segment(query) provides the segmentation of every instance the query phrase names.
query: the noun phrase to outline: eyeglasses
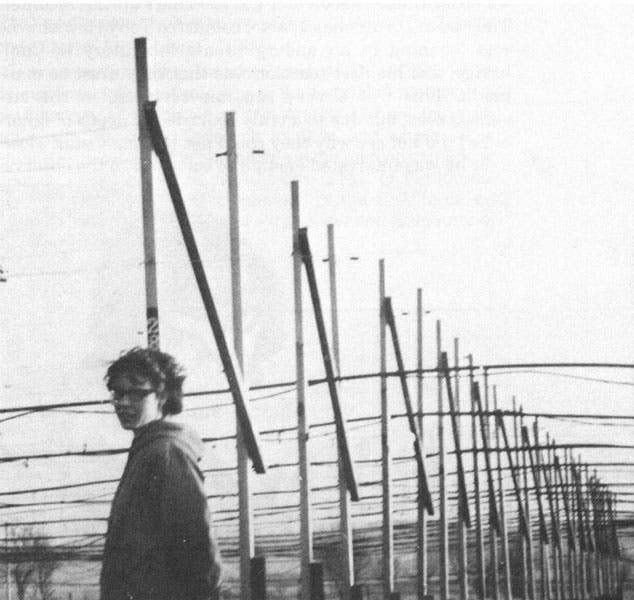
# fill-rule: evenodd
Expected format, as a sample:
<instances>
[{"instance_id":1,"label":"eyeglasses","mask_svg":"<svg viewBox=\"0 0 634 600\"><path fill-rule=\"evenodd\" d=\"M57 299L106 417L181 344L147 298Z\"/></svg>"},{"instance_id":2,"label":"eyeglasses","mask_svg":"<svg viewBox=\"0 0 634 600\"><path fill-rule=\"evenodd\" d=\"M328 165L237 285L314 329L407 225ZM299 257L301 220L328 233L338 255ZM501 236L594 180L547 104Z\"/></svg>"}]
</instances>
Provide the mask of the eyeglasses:
<instances>
[{"instance_id":1,"label":"eyeglasses","mask_svg":"<svg viewBox=\"0 0 634 600\"><path fill-rule=\"evenodd\" d=\"M127 389L111 389L111 401L115 404L120 404L125 396L132 404L140 404L146 397L155 392L155 389L139 388L129 388Z\"/></svg>"}]
</instances>

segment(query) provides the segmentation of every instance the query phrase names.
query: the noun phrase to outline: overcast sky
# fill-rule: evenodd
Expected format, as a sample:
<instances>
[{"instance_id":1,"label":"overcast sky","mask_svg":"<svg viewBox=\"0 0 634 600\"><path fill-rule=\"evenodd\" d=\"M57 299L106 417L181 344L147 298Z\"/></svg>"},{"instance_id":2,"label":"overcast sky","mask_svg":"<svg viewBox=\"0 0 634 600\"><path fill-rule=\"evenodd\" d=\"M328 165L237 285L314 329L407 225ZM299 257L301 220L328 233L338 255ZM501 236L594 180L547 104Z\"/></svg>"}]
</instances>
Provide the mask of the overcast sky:
<instances>
[{"instance_id":1,"label":"overcast sky","mask_svg":"<svg viewBox=\"0 0 634 600\"><path fill-rule=\"evenodd\" d=\"M483 6L253 5L242 6L4 5L0 9L0 137L1 201L0 262L8 281L0 286L0 397L4 406L103 398L103 367L124 348L144 343L144 289L133 38L147 37L150 86L221 315L229 331L230 319L226 161L214 155L225 150L224 113L235 110L238 136L246 362L246 376L253 384L294 379L290 180L300 181L302 224L308 227L325 308L327 304L326 224L334 223L337 249L343 373L366 372L378 369L378 259L386 259L388 294L393 295L408 366L415 366L415 289L422 286L425 305L425 366L433 366L435 320L441 319L445 349L453 351L453 337L459 337L461 361L471 352L477 364L562 361L633 362L634 88L633 6ZM154 178L162 347L182 360L188 368L190 391L224 386L223 376L159 166L155 161ZM533 374L497 377L501 404L508 407L513 394L528 409L631 413L632 386ZM3 424L0 448L7 453L104 447L129 441L105 415L35 415ZM15 468L14 480L88 478L91 469L116 475L121 464L69 462L70 466ZM280 409L255 410L261 428L293 420L292 397ZM309 306L306 318L309 376L323 375ZM363 403L349 400L348 414L377 413L379 384L364 389ZM605 430L566 426L559 434L570 441L603 437ZM575 371L567 374L632 382L631 371ZM327 403L315 400L314 419L328 418ZM198 413L195 422L203 435L216 429ZM616 438L631 440L631 428L618 428ZM403 409L395 387L394 410Z\"/></svg>"}]
</instances>

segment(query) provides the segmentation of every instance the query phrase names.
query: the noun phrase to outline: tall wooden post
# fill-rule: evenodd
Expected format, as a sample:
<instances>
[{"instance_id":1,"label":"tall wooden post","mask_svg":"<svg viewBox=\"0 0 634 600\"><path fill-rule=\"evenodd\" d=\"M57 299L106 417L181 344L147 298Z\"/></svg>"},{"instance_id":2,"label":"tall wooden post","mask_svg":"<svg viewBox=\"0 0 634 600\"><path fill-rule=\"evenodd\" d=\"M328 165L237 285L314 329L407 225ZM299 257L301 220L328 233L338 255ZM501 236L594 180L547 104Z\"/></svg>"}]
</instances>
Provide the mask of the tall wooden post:
<instances>
[{"instance_id":1,"label":"tall wooden post","mask_svg":"<svg viewBox=\"0 0 634 600\"><path fill-rule=\"evenodd\" d=\"M385 600L389 600L394 590L394 553L392 507L391 464L390 435L390 417L389 400L387 390L387 378L385 374L387 370L386 319L384 308L385 292L385 265L382 258L379 263L380 339L380 365L381 427L382 453L383 521L382 527L383 571L383 591Z\"/></svg>"},{"instance_id":2,"label":"tall wooden post","mask_svg":"<svg viewBox=\"0 0 634 600\"><path fill-rule=\"evenodd\" d=\"M12 596L11 573L11 563L9 558L7 558L6 565L5 579L6 583L6 594L7 600L11 600ZM9 532L9 527L7 523L5 523L5 543L8 553L9 551L9 543L10 539Z\"/></svg>"},{"instance_id":3,"label":"tall wooden post","mask_svg":"<svg viewBox=\"0 0 634 600\"><path fill-rule=\"evenodd\" d=\"M535 493L538 510L539 526L540 556L540 600L549 600L550 596L548 546L549 541L547 528L541 495L541 483L542 475L545 481L545 472L541 467L541 452L539 448L537 419L534 420L533 427L534 449L534 462L533 459L529 441L528 430L526 430L526 437L525 442L528 446L529 458L533 472L533 476L535 483ZM544 487L547 487L547 482L544 482Z\"/></svg>"},{"instance_id":4,"label":"tall wooden post","mask_svg":"<svg viewBox=\"0 0 634 600\"><path fill-rule=\"evenodd\" d=\"M437 374L438 388L438 451L440 504L440 529L439 533L440 543L440 600L448 600L449 592L449 572L448 539L447 502L445 459L444 433L443 410L442 374L440 369L442 348L441 333L441 322L437 319L436 324L437 360L438 376Z\"/></svg>"},{"instance_id":5,"label":"tall wooden post","mask_svg":"<svg viewBox=\"0 0 634 600\"><path fill-rule=\"evenodd\" d=\"M352 518L350 504L350 495L348 489L343 458L340 454L338 461L340 524L341 552L341 572L343 581L342 592L342 600L350 600L351 587L354 583L354 570ZM328 224L327 230L328 234L328 256L330 293L332 345L336 375L340 376L341 372L339 340L336 271L336 256L335 251L334 228L333 224Z\"/></svg>"},{"instance_id":6,"label":"tall wooden post","mask_svg":"<svg viewBox=\"0 0 634 600\"><path fill-rule=\"evenodd\" d=\"M137 93L141 183L143 225L146 307L147 344L150 349L158 349L160 340L159 333L156 263L153 199L152 170L152 144L145 118L144 105L149 99L146 38L135 38L136 85Z\"/></svg>"},{"instance_id":7,"label":"tall wooden post","mask_svg":"<svg viewBox=\"0 0 634 600\"><path fill-rule=\"evenodd\" d=\"M596 534L595 521L593 509L593 492L589 475L589 469L587 463L584 466L584 477L587 500L588 524L593 540L593 551L588 575L591 583L592 589L591 595L601 596L603 593L601 582L600 565L600 550L599 545L600 541Z\"/></svg>"},{"instance_id":8,"label":"tall wooden post","mask_svg":"<svg viewBox=\"0 0 634 600\"><path fill-rule=\"evenodd\" d=\"M531 535L529 523L529 518L527 513L525 497L522 502L524 507L524 517L526 521L527 531L528 535L526 539L520 535L520 542L522 574L522 600L528 600L528 564L529 560L528 553L528 539ZM520 442L518 432L518 415L516 397L512 396L513 426L515 450L515 463L518 476L518 481L521 473L521 461Z\"/></svg>"},{"instance_id":9,"label":"tall wooden post","mask_svg":"<svg viewBox=\"0 0 634 600\"><path fill-rule=\"evenodd\" d=\"M427 573L428 569L428 561L426 510L422 498L422 482L419 476L418 481L417 522L417 590L419 600L423 600L428 593ZM423 431L423 320L424 314L422 288L417 288L417 401L418 421L421 443L424 443L425 437ZM420 451L424 453L424 446Z\"/></svg>"},{"instance_id":10,"label":"tall wooden post","mask_svg":"<svg viewBox=\"0 0 634 600\"><path fill-rule=\"evenodd\" d=\"M559 528L557 523L554 499L554 490L552 484L550 450L550 435L546 431L545 454L545 460L543 466L544 477L546 485L546 490L549 502L549 508L551 516L551 520L552 540L553 538L551 563L552 569L552 591L554 600L561 600L560 595L559 575L558 564L559 564L558 557L559 556L558 549L560 547L559 536Z\"/></svg>"},{"instance_id":11,"label":"tall wooden post","mask_svg":"<svg viewBox=\"0 0 634 600\"><path fill-rule=\"evenodd\" d=\"M495 530L491 527L490 532L490 558L492 578L492 584L491 595L494 600L499 600L498 550L497 539L497 535ZM485 411L487 414L486 420L487 434L488 439L491 440L490 425L490 406L489 395L488 372L485 366L484 371L485 403ZM498 454L498 461L499 459L499 452Z\"/></svg>"},{"instance_id":12,"label":"tall wooden post","mask_svg":"<svg viewBox=\"0 0 634 600\"><path fill-rule=\"evenodd\" d=\"M569 582L569 596L571 600L578 600L579 596L579 583L577 567L578 561L578 556L580 547L576 535L577 528L576 525L575 498L573 482L570 475L569 462L569 449L564 449L563 478L565 486L564 492L567 496L569 506L568 510L570 522L568 550Z\"/></svg>"},{"instance_id":13,"label":"tall wooden post","mask_svg":"<svg viewBox=\"0 0 634 600\"><path fill-rule=\"evenodd\" d=\"M550 487L553 500L553 514L552 525L553 529L557 531L557 536L560 541L559 513L559 501L558 490L555 484L555 480L553 467L554 461L554 455L549 433L547 431L546 436L546 470L551 484ZM563 563L562 558L562 550L561 541L553 545L553 567L555 600L565 600L562 596L562 579L563 577L562 568Z\"/></svg>"},{"instance_id":14,"label":"tall wooden post","mask_svg":"<svg viewBox=\"0 0 634 600\"><path fill-rule=\"evenodd\" d=\"M528 596L531 600L535 600L536 596L535 583L534 559L533 542L533 536L531 522L531 513L530 492L528 488L528 470L527 451L523 444L521 453L522 463L521 461L524 489L524 497L526 520L528 532L528 538L526 542L528 585ZM523 415L523 408L520 406L520 428L524 428ZM519 445L519 441L516 438L516 445Z\"/></svg>"},{"instance_id":15,"label":"tall wooden post","mask_svg":"<svg viewBox=\"0 0 634 600\"><path fill-rule=\"evenodd\" d=\"M225 114L227 154L229 205L230 252L231 272L233 342L235 355L243 375L245 370L243 349L240 240L239 213L235 116L232 111ZM250 600L252 593L251 562L254 556L254 544L253 517L250 484L250 470L249 459L244 437L236 411L237 434L236 438L238 482L239 512L240 583L242 600Z\"/></svg>"},{"instance_id":16,"label":"tall wooden post","mask_svg":"<svg viewBox=\"0 0 634 600\"><path fill-rule=\"evenodd\" d=\"M579 600L587 600L586 558L588 550L588 539L585 531L582 498L579 475L577 471L572 451L570 450L568 467L574 487L575 492L573 496L575 505L576 525L578 545L578 556L577 569L578 577L577 592Z\"/></svg>"},{"instance_id":17,"label":"tall wooden post","mask_svg":"<svg viewBox=\"0 0 634 600\"><path fill-rule=\"evenodd\" d=\"M496 426L496 445L498 486L502 544L502 548L504 571L504 596L506 600L512 600L511 589L510 557L509 553L508 534L508 529L506 519L505 498L505 494L502 476L502 462L499 427ZM497 387L493 385L494 406L494 410L498 411L497 391Z\"/></svg>"},{"instance_id":18,"label":"tall wooden post","mask_svg":"<svg viewBox=\"0 0 634 600\"><path fill-rule=\"evenodd\" d=\"M468 555L467 548L467 530L464 516L459 508L458 513L458 551L459 567L458 571L460 600L467 600L468 590L468 568L467 559ZM455 369L454 378L456 409L458 413L457 419L458 425L457 437L460 441L462 425L460 398L459 371L460 362L459 355L459 339L454 337L454 361Z\"/></svg>"},{"instance_id":19,"label":"tall wooden post","mask_svg":"<svg viewBox=\"0 0 634 600\"><path fill-rule=\"evenodd\" d=\"M602 596L605 592L602 569L603 557L602 538L600 529L599 512L597 504L596 483L596 470L595 473L595 479L589 479L587 473L588 466L586 464L586 477L589 483L590 491L590 502L592 507L593 525L595 536L595 569L598 594Z\"/></svg>"},{"instance_id":20,"label":"tall wooden post","mask_svg":"<svg viewBox=\"0 0 634 600\"><path fill-rule=\"evenodd\" d=\"M486 575L484 557L484 545L482 515L480 492L479 463L478 456L477 427L477 411L475 399L473 393L474 377L473 358L470 353L468 357L469 365L469 371L471 407L472 439L473 459L472 457L473 469L476 524L476 548L477 570L477 592L479 600L483 600L486 596Z\"/></svg>"},{"instance_id":21,"label":"tall wooden post","mask_svg":"<svg viewBox=\"0 0 634 600\"><path fill-rule=\"evenodd\" d=\"M310 488L309 457L308 439L309 435L309 425L306 402L306 383L304 359L304 344L302 290L301 280L302 258L299 246L299 185L297 181L291 181L293 249L295 317L296 364L299 472L300 492L300 551L301 555L300 578L300 600L311 600L311 565L313 558Z\"/></svg>"}]
</instances>

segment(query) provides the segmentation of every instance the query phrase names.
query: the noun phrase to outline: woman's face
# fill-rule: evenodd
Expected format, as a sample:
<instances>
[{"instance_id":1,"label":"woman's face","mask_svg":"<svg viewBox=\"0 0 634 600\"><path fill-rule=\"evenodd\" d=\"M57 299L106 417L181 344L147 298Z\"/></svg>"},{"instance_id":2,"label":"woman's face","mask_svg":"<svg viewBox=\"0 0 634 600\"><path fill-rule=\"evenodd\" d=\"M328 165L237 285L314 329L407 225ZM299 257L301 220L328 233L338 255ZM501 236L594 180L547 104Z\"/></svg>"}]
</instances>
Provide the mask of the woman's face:
<instances>
[{"instance_id":1,"label":"woman's face","mask_svg":"<svg viewBox=\"0 0 634 600\"><path fill-rule=\"evenodd\" d=\"M122 427L127 430L135 430L153 421L163 418L162 407L165 401L164 394L157 391L147 379L130 375L122 375L112 379L109 383L112 400L117 416Z\"/></svg>"}]
</instances>

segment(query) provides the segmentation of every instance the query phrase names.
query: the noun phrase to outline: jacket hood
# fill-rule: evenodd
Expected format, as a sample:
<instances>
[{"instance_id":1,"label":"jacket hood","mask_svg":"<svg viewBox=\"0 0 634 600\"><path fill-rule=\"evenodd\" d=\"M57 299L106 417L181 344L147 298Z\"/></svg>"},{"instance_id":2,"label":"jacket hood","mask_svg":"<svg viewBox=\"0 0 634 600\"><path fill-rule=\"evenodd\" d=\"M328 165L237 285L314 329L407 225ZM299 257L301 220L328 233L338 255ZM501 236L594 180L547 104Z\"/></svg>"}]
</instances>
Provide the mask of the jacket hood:
<instances>
[{"instance_id":1,"label":"jacket hood","mask_svg":"<svg viewBox=\"0 0 634 600\"><path fill-rule=\"evenodd\" d=\"M168 439L177 445L190 456L195 463L201 461L204 450L204 446L199 436L190 428L178 422L162 420L157 420L149 423L136 431L135 435L130 451L130 456L134 454L144 447L158 440L164 439Z\"/></svg>"}]
</instances>

